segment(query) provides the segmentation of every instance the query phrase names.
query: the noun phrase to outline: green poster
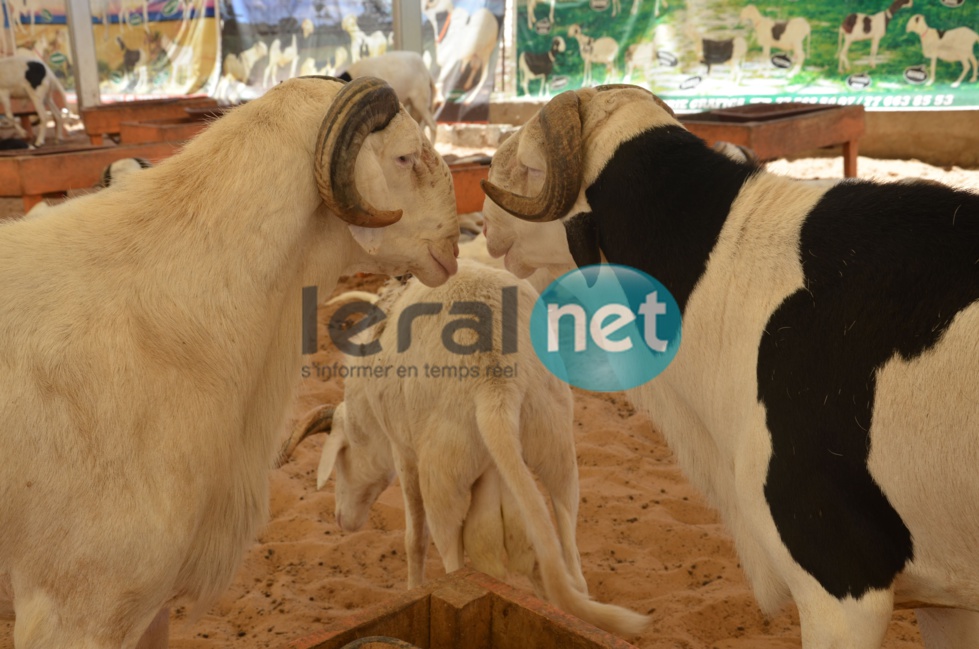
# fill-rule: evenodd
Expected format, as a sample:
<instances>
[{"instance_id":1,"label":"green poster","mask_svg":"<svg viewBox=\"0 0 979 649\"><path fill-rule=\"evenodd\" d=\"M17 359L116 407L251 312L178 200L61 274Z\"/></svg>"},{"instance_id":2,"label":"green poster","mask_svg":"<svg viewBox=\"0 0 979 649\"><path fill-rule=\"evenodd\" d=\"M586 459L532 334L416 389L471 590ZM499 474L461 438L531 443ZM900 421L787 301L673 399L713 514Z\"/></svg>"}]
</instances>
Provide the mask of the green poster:
<instances>
[{"instance_id":1,"label":"green poster","mask_svg":"<svg viewBox=\"0 0 979 649\"><path fill-rule=\"evenodd\" d=\"M570 89L606 83L634 83L651 89L681 113L758 103L802 102L841 105L863 104L868 110L966 109L979 107L976 52L979 41L979 2L975 0L673 0L583 0L550 2L529 0L517 7L517 95L548 96Z\"/></svg>"}]
</instances>

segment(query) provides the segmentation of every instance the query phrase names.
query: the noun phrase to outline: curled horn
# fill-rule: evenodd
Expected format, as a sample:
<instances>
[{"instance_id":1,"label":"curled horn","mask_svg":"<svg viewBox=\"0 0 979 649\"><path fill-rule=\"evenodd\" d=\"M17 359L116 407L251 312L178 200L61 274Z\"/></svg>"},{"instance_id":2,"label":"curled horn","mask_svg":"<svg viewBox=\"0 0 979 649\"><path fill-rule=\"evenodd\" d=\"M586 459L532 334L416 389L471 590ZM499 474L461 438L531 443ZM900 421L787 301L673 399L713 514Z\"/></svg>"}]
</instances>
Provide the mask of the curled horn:
<instances>
[{"instance_id":1,"label":"curled horn","mask_svg":"<svg viewBox=\"0 0 979 649\"><path fill-rule=\"evenodd\" d=\"M320 194L325 204L344 221L362 227L383 227L397 222L402 216L402 210L386 211L377 209L363 202L354 180L355 163L364 141L370 133L385 128L400 110L400 104L394 90L382 80L372 77L362 77L345 84L335 97L320 128L315 151L315 174Z\"/></svg>"},{"instance_id":2,"label":"curled horn","mask_svg":"<svg viewBox=\"0 0 979 649\"><path fill-rule=\"evenodd\" d=\"M301 421L297 423L290 438L282 445L276 466L280 467L290 460L292 455L297 447L306 437L320 433L329 433L332 428L332 424L335 408L334 406L319 406L305 415Z\"/></svg>"},{"instance_id":3,"label":"curled horn","mask_svg":"<svg viewBox=\"0 0 979 649\"><path fill-rule=\"evenodd\" d=\"M676 118L674 111L661 99L649 90L640 86L625 84L607 84L595 87L598 92L620 89L636 89L641 90L649 94L657 105L664 109L670 116Z\"/></svg>"},{"instance_id":4,"label":"curled horn","mask_svg":"<svg viewBox=\"0 0 979 649\"><path fill-rule=\"evenodd\" d=\"M541 110L539 118L544 140L546 163L546 175L543 188L536 197L524 197L500 188L485 180L481 181L481 186L488 197L509 213L524 220L539 222L554 221L568 214L577 199L581 187L583 163L582 154L582 127L579 109L580 100L574 91L566 91L553 99Z\"/></svg>"}]
</instances>

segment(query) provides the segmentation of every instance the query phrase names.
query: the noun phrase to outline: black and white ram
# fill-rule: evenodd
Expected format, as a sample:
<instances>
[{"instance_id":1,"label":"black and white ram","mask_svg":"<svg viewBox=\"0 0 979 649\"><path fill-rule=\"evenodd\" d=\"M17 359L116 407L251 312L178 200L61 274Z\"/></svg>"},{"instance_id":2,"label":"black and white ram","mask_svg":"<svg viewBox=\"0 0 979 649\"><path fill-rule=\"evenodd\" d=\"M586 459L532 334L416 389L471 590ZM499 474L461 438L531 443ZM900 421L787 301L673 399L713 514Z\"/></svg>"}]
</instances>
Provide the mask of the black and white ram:
<instances>
[{"instance_id":1,"label":"black and white ram","mask_svg":"<svg viewBox=\"0 0 979 649\"><path fill-rule=\"evenodd\" d=\"M923 15L916 14L907 22L906 31L918 34L921 42L922 52L925 57L930 59L930 73L927 85L934 84L937 60L962 63L963 69L961 75L951 85L952 89L958 87L970 70L972 71L971 82L976 83L979 68L974 50L975 45L979 40L979 35L973 29L963 26L945 30L929 27Z\"/></svg>"},{"instance_id":2,"label":"black and white ram","mask_svg":"<svg viewBox=\"0 0 979 649\"><path fill-rule=\"evenodd\" d=\"M979 341L979 195L930 182L884 183L850 180L826 188L775 175L712 150L683 128L662 101L636 87L568 91L555 98L497 151L485 186L488 248L519 276L543 265L583 266L604 261L635 267L659 279L675 297L683 316L683 341L674 362L657 378L629 392L630 399L658 424L687 476L722 514L761 608L770 613L791 598L798 606L805 649L879 648L895 607L915 609L928 647L974 647L979 641Z\"/></svg>"},{"instance_id":3,"label":"black and white ram","mask_svg":"<svg viewBox=\"0 0 979 649\"><path fill-rule=\"evenodd\" d=\"M47 119L44 108L48 109L55 123L56 139L60 143L63 133L63 122L60 108L55 99L56 94L60 97L62 102L66 102L64 90L60 83L47 65L35 57L17 55L0 59L0 103L3 107L5 117L21 137L26 137L26 132L14 118L11 103L11 98L25 98L30 100L40 120L35 138L34 145L39 147L45 143Z\"/></svg>"},{"instance_id":4,"label":"black and white ram","mask_svg":"<svg viewBox=\"0 0 979 649\"><path fill-rule=\"evenodd\" d=\"M518 63L524 95L529 95L529 83L533 80L540 80L539 96L543 96L546 92L547 78L553 71L557 55L566 51L566 43L562 37L558 36L552 39L550 49L546 52L521 52Z\"/></svg>"},{"instance_id":5,"label":"black and white ram","mask_svg":"<svg viewBox=\"0 0 979 649\"><path fill-rule=\"evenodd\" d=\"M914 0L894 0L888 8L875 14L853 13L846 16L838 30L838 71L842 73L850 69L850 64L847 54L852 42L867 40L871 40L870 57L870 64L871 68L876 68L876 58L880 41L885 34L888 26L897 11L903 8L911 8Z\"/></svg>"}]
</instances>

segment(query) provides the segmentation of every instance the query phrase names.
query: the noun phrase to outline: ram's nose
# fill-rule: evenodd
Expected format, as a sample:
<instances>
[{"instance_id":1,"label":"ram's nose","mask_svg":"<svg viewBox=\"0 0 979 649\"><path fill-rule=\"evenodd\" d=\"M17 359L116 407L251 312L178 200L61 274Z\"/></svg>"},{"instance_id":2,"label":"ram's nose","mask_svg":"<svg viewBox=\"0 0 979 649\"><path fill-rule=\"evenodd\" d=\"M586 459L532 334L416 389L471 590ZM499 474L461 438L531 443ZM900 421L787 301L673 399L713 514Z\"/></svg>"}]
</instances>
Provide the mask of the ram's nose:
<instances>
[{"instance_id":1,"label":"ram's nose","mask_svg":"<svg viewBox=\"0 0 979 649\"><path fill-rule=\"evenodd\" d=\"M456 258L460 257L459 256L460 250L457 240L453 245L453 253Z\"/></svg>"}]
</instances>

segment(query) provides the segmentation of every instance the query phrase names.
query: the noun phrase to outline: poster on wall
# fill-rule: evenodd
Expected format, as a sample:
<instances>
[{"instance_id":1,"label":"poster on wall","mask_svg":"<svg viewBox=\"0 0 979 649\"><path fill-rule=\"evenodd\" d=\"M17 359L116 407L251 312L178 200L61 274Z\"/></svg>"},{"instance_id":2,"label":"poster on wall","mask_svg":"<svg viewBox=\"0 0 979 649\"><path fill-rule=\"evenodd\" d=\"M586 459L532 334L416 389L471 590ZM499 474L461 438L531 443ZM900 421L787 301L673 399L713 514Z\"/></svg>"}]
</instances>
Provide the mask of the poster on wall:
<instances>
[{"instance_id":1,"label":"poster on wall","mask_svg":"<svg viewBox=\"0 0 979 649\"><path fill-rule=\"evenodd\" d=\"M146 96L173 96L206 92L214 69L219 45L214 0L91 0L93 30L102 99L109 101ZM64 0L0 0L4 10L4 33L0 43L2 55L16 53L36 56L45 61L67 89L74 89L74 72Z\"/></svg>"},{"instance_id":2,"label":"poster on wall","mask_svg":"<svg viewBox=\"0 0 979 649\"><path fill-rule=\"evenodd\" d=\"M430 66L436 79L436 85L444 102L436 116L441 121L488 121L490 95L495 85L495 75L502 37L504 14L504 0L423 0L423 41L426 55L435 63Z\"/></svg>"},{"instance_id":3,"label":"poster on wall","mask_svg":"<svg viewBox=\"0 0 979 649\"><path fill-rule=\"evenodd\" d=\"M214 0L91 0L94 39L103 99L123 99L132 96L170 96L205 93L209 90L209 80L214 72L219 49L219 29Z\"/></svg>"},{"instance_id":4,"label":"poster on wall","mask_svg":"<svg viewBox=\"0 0 979 649\"><path fill-rule=\"evenodd\" d=\"M862 104L869 110L979 109L976 55L979 43L979 3L974 0L574 0L526 0L517 6L517 94L521 96L552 96L564 90L606 83L634 83L651 89L679 112L693 112L756 103L800 102L843 105Z\"/></svg>"},{"instance_id":5,"label":"poster on wall","mask_svg":"<svg viewBox=\"0 0 979 649\"><path fill-rule=\"evenodd\" d=\"M221 34L222 50L221 78L214 94L220 99L234 102L254 98L279 82L297 76L319 75L336 76L361 58L383 54L393 45L393 30L390 0L221 0L222 28Z\"/></svg>"},{"instance_id":6,"label":"poster on wall","mask_svg":"<svg viewBox=\"0 0 979 649\"><path fill-rule=\"evenodd\" d=\"M394 49L394 25L390 0L282 0L275 2L260 0L221 0L222 30L222 59L220 80L214 93L220 100L237 101L256 97L280 80L302 75L339 75L360 59L378 56ZM421 0L423 13L423 57L437 83L438 94L444 101L436 117L441 120L486 119L503 18L503 0Z\"/></svg>"}]
</instances>

